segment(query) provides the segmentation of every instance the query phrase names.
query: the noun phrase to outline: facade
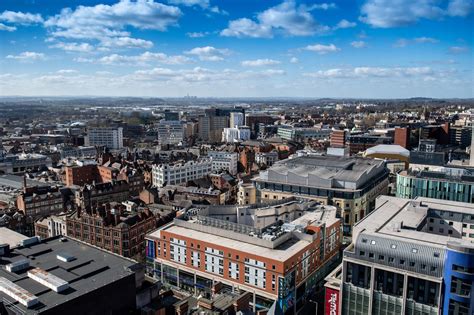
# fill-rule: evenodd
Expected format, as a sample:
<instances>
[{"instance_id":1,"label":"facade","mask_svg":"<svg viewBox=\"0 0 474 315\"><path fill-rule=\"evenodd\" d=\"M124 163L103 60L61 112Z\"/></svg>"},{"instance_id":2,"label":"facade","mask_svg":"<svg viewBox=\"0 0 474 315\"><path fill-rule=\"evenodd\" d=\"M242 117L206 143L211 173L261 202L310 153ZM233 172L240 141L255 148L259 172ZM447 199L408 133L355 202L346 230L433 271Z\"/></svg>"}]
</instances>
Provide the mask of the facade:
<instances>
[{"instance_id":1,"label":"facade","mask_svg":"<svg viewBox=\"0 0 474 315\"><path fill-rule=\"evenodd\" d=\"M233 175L237 175L237 167L239 159L239 154L235 152L213 151L208 151L208 157L212 159L212 172L216 172L218 173L222 171L226 171Z\"/></svg>"},{"instance_id":2,"label":"facade","mask_svg":"<svg viewBox=\"0 0 474 315\"><path fill-rule=\"evenodd\" d=\"M205 298L212 298L213 286L218 283L232 292L251 292L253 296L253 310L257 311L264 307L268 307L276 301L284 312L289 314L301 309L317 285L337 260L342 239L340 220L336 217L336 207L324 206L315 201L291 198L268 205L233 206L211 206L204 208L192 208L172 222L147 236L147 257L148 271L166 286L180 288Z\"/></svg>"},{"instance_id":3,"label":"facade","mask_svg":"<svg viewBox=\"0 0 474 315\"><path fill-rule=\"evenodd\" d=\"M41 218L35 221L34 225L35 227L35 235L41 237L41 239L44 239L61 235L66 235L67 232L66 227L66 214L60 214L58 215L53 215Z\"/></svg>"},{"instance_id":4,"label":"facade","mask_svg":"<svg viewBox=\"0 0 474 315\"><path fill-rule=\"evenodd\" d=\"M230 115L230 128L236 128L240 126L244 126L245 124L245 118L244 113L238 112L231 112Z\"/></svg>"},{"instance_id":5,"label":"facade","mask_svg":"<svg viewBox=\"0 0 474 315\"><path fill-rule=\"evenodd\" d=\"M98 180L99 175L98 173L98 169L97 165L95 161L91 161L81 162L77 161L75 165L65 166L65 182L66 186L71 186L76 185L80 186L91 183Z\"/></svg>"},{"instance_id":6,"label":"facade","mask_svg":"<svg viewBox=\"0 0 474 315\"><path fill-rule=\"evenodd\" d=\"M410 146L410 130L408 127L400 128L396 127L398 128L395 128L394 137L394 144L399 145L404 148L409 150Z\"/></svg>"},{"instance_id":7,"label":"facade","mask_svg":"<svg viewBox=\"0 0 474 315\"><path fill-rule=\"evenodd\" d=\"M341 279L340 314L422 314L471 315L474 311L473 289L474 285L474 231L474 208L472 204L439 200L427 198L418 198L411 200L385 196L380 196L377 201L377 209L355 226L352 244L344 250Z\"/></svg>"},{"instance_id":8,"label":"facade","mask_svg":"<svg viewBox=\"0 0 474 315\"><path fill-rule=\"evenodd\" d=\"M256 187L256 198L258 202L263 202L282 199L292 196L301 196L314 199L326 204L337 206L341 209L344 220L344 232L350 235L351 227L373 209L375 205L375 200L378 196L387 192L389 171L385 166L384 161L370 159L327 156L303 156L280 161L265 171L261 171L259 175L252 179Z\"/></svg>"},{"instance_id":9,"label":"facade","mask_svg":"<svg viewBox=\"0 0 474 315\"><path fill-rule=\"evenodd\" d=\"M344 148L346 143L346 131L344 130L333 130L330 137L330 141L331 147L336 148Z\"/></svg>"},{"instance_id":10,"label":"facade","mask_svg":"<svg viewBox=\"0 0 474 315\"><path fill-rule=\"evenodd\" d=\"M242 182L239 186L237 198L237 203L240 205L251 205L257 203L257 201L256 194L257 196L256 188L253 184L249 183L243 184Z\"/></svg>"},{"instance_id":11,"label":"facade","mask_svg":"<svg viewBox=\"0 0 474 315\"><path fill-rule=\"evenodd\" d=\"M144 240L145 234L153 230L156 226L156 220L152 212L147 208L136 213L126 212L123 205L106 203L87 211L79 209L66 216L67 236L71 237L120 255L126 257L132 257L142 252L144 248Z\"/></svg>"},{"instance_id":12,"label":"facade","mask_svg":"<svg viewBox=\"0 0 474 315\"><path fill-rule=\"evenodd\" d=\"M472 126L462 126L452 125L454 126L450 126L449 130L450 144L453 145L457 145L461 147L461 148L465 148L471 145L472 130Z\"/></svg>"},{"instance_id":13,"label":"facade","mask_svg":"<svg viewBox=\"0 0 474 315\"><path fill-rule=\"evenodd\" d=\"M110 149L121 149L123 146L123 127L90 127L87 132L88 132L86 139L86 146L104 146Z\"/></svg>"},{"instance_id":14,"label":"facade","mask_svg":"<svg viewBox=\"0 0 474 315\"><path fill-rule=\"evenodd\" d=\"M293 141L310 139L317 140L327 140L330 138L332 131L331 129L324 129L312 127L310 128L305 128L289 126L279 126L277 133L282 139L289 140Z\"/></svg>"},{"instance_id":15,"label":"facade","mask_svg":"<svg viewBox=\"0 0 474 315\"><path fill-rule=\"evenodd\" d=\"M224 128L222 134L222 142L231 143L249 140L250 138L250 130L249 128L244 126L239 126L241 127L231 128Z\"/></svg>"},{"instance_id":16,"label":"facade","mask_svg":"<svg viewBox=\"0 0 474 315\"><path fill-rule=\"evenodd\" d=\"M199 117L198 128L199 129L198 134L199 138L203 141L214 143L221 142L223 129L228 127L229 123L229 116L221 116L209 115L205 116Z\"/></svg>"},{"instance_id":17,"label":"facade","mask_svg":"<svg viewBox=\"0 0 474 315\"><path fill-rule=\"evenodd\" d=\"M265 166L269 167L271 166L279 160L278 153L277 151L272 151L270 152L259 152L255 154L255 161L259 166L263 165L267 165Z\"/></svg>"},{"instance_id":18,"label":"facade","mask_svg":"<svg viewBox=\"0 0 474 315\"><path fill-rule=\"evenodd\" d=\"M411 199L417 197L425 197L446 200L474 203L474 176L471 170L462 168L446 167L439 167L432 170L409 170L401 172L397 174L397 189L396 196L402 198L407 198Z\"/></svg>"},{"instance_id":19,"label":"facade","mask_svg":"<svg viewBox=\"0 0 474 315\"><path fill-rule=\"evenodd\" d=\"M27 216L35 218L59 213L64 210L64 198L59 188L46 186L39 187L33 186L35 187L26 187L17 197L17 208Z\"/></svg>"},{"instance_id":20,"label":"facade","mask_svg":"<svg viewBox=\"0 0 474 315\"><path fill-rule=\"evenodd\" d=\"M45 169L52 166L52 161L50 157L41 154L31 153L21 153L23 154L12 155L14 154L6 155L2 158L0 156L0 170L7 174L22 174L26 172L37 172Z\"/></svg>"},{"instance_id":21,"label":"facade","mask_svg":"<svg viewBox=\"0 0 474 315\"><path fill-rule=\"evenodd\" d=\"M114 180L109 182L93 184L89 185L85 185L81 187L75 191L75 204L79 206L83 209L91 209L95 206L105 203L114 202L120 202L127 201L129 197L130 191L130 185L124 180Z\"/></svg>"},{"instance_id":22,"label":"facade","mask_svg":"<svg viewBox=\"0 0 474 315\"><path fill-rule=\"evenodd\" d=\"M182 161L172 164L161 164L152 166L152 179L154 187L162 187L168 184L173 185L180 185L192 180L198 179L208 176L212 171L212 159L208 158L203 158L195 161L188 161L186 162Z\"/></svg>"},{"instance_id":23,"label":"facade","mask_svg":"<svg viewBox=\"0 0 474 315\"><path fill-rule=\"evenodd\" d=\"M158 138L160 145L177 145L183 142L184 132L183 125L181 121L177 120L169 121L171 120L161 120L158 125Z\"/></svg>"},{"instance_id":24,"label":"facade","mask_svg":"<svg viewBox=\"0 0 474 315\"><path fill-rule=\"evenodd\" d=\"M379 159L395 161L399 161L404 163L404 169L408 169L410 158L410 151L399 145L378 145L370 148L366 150L363 154L364 157Z\"/></svg>"},{"instance_id":25,"label":"facade","mask_svg":"<svg viewBox=\"0 0 474 315\"><path fill-rule=\"evenodd\" d=\"M10 248L3 246L0 252L0 308L3 314L19 315L46 314L68 314L72 315L89 314L124 314L133 313L136 309L136 294L144 278L143 269L135 261L112 254L74 239L62 236L40 241L35 237L23 241L23 245ZM0 240L4 235L0 231Z\"/></svg>"},{"instance_id":26,"label":"facade","mask_svg":"<svg viewBox=\"0 0 474 315\"><path fill-rule=\"evenodd\" d=\"M352 135L348 136L347 142L348 144L350 155L354 155L364 151L374 146L381 144L393 144L393 138L385 136L379 136L364 134L360 135Z\"/></svg>"}]
</instances>

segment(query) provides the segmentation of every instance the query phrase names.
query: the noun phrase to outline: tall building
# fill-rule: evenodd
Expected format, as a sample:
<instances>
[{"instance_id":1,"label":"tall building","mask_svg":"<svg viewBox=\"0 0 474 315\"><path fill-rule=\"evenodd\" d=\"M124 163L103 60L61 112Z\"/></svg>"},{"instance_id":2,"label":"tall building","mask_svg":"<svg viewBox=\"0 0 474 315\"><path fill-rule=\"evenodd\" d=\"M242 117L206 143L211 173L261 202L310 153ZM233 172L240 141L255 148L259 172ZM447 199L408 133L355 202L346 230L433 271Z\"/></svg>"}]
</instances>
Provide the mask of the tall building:
<instances>
[{"instance_id":1,"label":"tall building","mask_svg":"<svg viewBox=\"0 0 474 315\"><path fill-rule=\"evenodd\" d=\"M382 196L377 199L377 209L354 227L352 244L344 250L340 284L339 314L426 314L469 315L474 313L474 301L473 297L474 278L474 208L472 204L424 198L410 200L386 196Z\"/></svg>"},{"instance_id":2,"label":"tall building","mask_svg":"<svg viewBox=\"0 0 474 315\"><path fill-rule=\"evenodd\" d=\"M237 169L239 158L239 154L235 152L215 151L208 151L208 155L212 160L212 172L216 172L218 173L222 171L226 171L233 175L237 175Z\"/></svg>"},{"instance_id":3,"label":"tall building","mask_svg":"<svg viewBox=\"0 0 474 315\"><path fill-rule=\"evenodd\" d=\"M303 156L279 161L265 171L261 171L259 175L252 180L256 186L257 200L263 202L282 199L296 195L315 199L325 204L334 205L341 208L345 233L350 234L352 225L361 219L374 208L376 197L387 192L389 171L385 166L384 161L371 159L319 156Z\"/></svg>"},{"instance_id":4,"label":"tall building","mask_svg":"<svg viewBox=\"0 0 474 315\"><path fill-rule=\"evenodd\" d=\"M405 149L409 149L410 147L410 129L407 127L397 127L396 129L395 127L394 138L394 144L399 145Z\"/></svg>"},{"instance_id":5,"label":"tall building","mask_svg":"<svg viewBox=\"0 0 474 315\"><path fill-rule=\"evenodd\" d=\"M432 170L409 170L403 171L397 174L396 192L396 196L402 198L407 198L424 197L455 201L474 203L474 175L471 169L453 167L439 167Z\"/></svg>"},{"instance_id":6,"label":"tall building","mask_svg":"<svg viewBox=\"0 0 474 315\"><path fill-rule=\"evenodd\" d=\"M154 187L162 187L168 185L176 185L185 184L186 182L205 177L212 172L212 159L208 158L205 158L194 161L186 161L188 162L181 161L171 164L158 164L152 166L152 179Z\"/></svg>"},{"instance_id":7,"label":"tall building","mask_svg":"<svg viewBox=\"0 0 474 315\"><path fill-rule=\"evenodd\" d=\"M228 127L229 123L229 116L200 116L198 122L199 125L198 130L198 134L199 138L203 141L207 141L212 143L221 142L223 129Z\"/></svg>"},{"instance_id":8,"label":"tall building","mask_svg":"<svg viewBox=\"0 0 474 315\"><path fill-rule=\"evenodd\" d=\"M330 141L331 147L336 148L344 148L346 143L346 131L344 130L333 130L330 136Z\"/></svg>"},{"instance_id":9,"label":"tall building","mask_svg":"<svg viewBox=\"0 0 474 315\"><path fill-rule=\"evenodd\" d=\"M86 142L86 146L104 146L110 149L121 149L123 146L123 127L89 127L87 133Z\"/></svg>"},{"instance_id":10,"label":"tall building","mask_svg":"<svg viewBox=\"0 0 474 315\"><path fill-rule=\"evenodd\" d=\"M465 148L471 145L472 137L472 127L470 126L462 126L452 125L454 126L450 126L449 132L450 140L450 144L460 146L461 148Z\"/></svg>"},{"instance_id":11,"label":"tall building","mask_svg":"<svg viewBox=\"0 0 474 315\"><path fill-rule=\"evenodd\" d=\"M231 112L230 115L230 128L236 128L240 126L244 126L245 124L245 117L244 113L238 112Z\"/></svg>"},{"instance_id":12,"label":"tall building","mask_svg":"<svg viewBox=\"0 0 474 315\"><path fill-rule=\"evenodd\" d=\"M250 292L253 296L252 303L254 312L270 306L276 300L283 311L291 313L299 311L311 296L317 285L337 261L342 238L340 221L335 207L324 206L315 201L293 198L268 205L234 206L211 206L204 208L192 208L172 222L147 236L147 269L166 286L179 288L204 298L210 298L215 285L225 287L227 292Z\"/></svg>"},{"instance_id":13,"label":"tall building","mask_svg":"<svg viewBox=\"0 0 474 315\"><path fill-rule=\"evenodd\" d=\"M109 253L100 249L64 236L59 236L40 241L36 237L23 240L20 246L10 247L4 244L0 246L0 307L2 314L20 315L31 314L69 314L73 315L88 314L126 314L135 312L137 307L136 300L137 291L144 279L144 269L135 261ZM0 239L5 239L4 232L0 230Z\"/></svg>"},{"instance_id":14,"label":"tall building","mask_svg":"<svg viewBox=\"0 0 474 315\"><path fill-rule=\"evenodd\" d=\"M158 138L160 145L177 145L183 142L184 132L183 125L181 121L177 120L161 120L158 125Z\"/></svg>"}]
</instances>

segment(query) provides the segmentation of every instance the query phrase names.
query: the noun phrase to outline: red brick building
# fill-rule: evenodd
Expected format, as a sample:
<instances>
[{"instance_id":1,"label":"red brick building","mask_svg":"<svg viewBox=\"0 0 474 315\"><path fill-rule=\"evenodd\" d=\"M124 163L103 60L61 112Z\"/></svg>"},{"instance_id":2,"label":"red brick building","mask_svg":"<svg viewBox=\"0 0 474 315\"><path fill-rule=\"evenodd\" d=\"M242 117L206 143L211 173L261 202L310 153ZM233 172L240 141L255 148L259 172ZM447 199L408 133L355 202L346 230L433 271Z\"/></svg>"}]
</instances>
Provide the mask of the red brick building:
<instances>
[{"instance_id":1,"label":"red brick building","mask_svg":"<svg viewBox=\"0 0 474 315\"><path fill-rule=\"evenodd\" d=\"M398 128L395 128L394 139L394 144L399 145L406 149L410 149L410 130L408 127L400 128L396 127Z\"/></svg>"}]
</instances>

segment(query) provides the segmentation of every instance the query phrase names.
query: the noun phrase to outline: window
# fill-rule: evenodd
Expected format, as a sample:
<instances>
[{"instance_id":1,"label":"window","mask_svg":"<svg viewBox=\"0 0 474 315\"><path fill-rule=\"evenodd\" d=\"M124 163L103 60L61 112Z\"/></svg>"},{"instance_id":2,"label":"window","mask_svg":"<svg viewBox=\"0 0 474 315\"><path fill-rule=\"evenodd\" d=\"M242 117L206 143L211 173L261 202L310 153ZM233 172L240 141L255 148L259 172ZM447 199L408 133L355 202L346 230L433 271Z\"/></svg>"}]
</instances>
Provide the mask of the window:
<instances>
[{"instance_id":1,"label":"window","mask_svg":"<svg viewBox=\"0 0 474 315\"><path fill-rule=\"evenodd\" d=\"M384 255L379 255L378 258L380 260L384 260Z\"/></svg>"},{"instance_id":2,"label":"window","mask_svg":"<svg viewBox=\"0 0 474 315\"><path fill-rule=\"evenodd\" d=\"M412 248L412 253L418 253L418 249L414 248Z\"/></svg>"},{"instance_id":3,"label":"window","mask_svg":"<svg viewBox=\"0 0 474 315\"><path fill-rule=\"evenodd\" d=\"M374 241L373 239L371 242L371 245L375 245L376 243L375 239Z\"/></svg>"},{"instance_id":4,"label":"window","mask_svg":"<svg viewBox=\"0 0 474 315\"><path fill-rule=\"evenodd\" d=\"M405 264L405 260L404 259L400 259L400 264L403 265Z\"/></svg>"},{"instance_id":5,"label":"window","mask_svg":"<svg viewBox=\"0 0 474 315\"><path fill-rule=\"evenodd\" d=\"M359 254L361 256L365 256L365 251L360 251Z\"/></svg>"},{"instance_id":6,"label":"window","mask_svg":"<svg viewBox=\"0 0 474 315\"><path fill-rule=\"evenodd\" d=\"M394 262L394 258L393 257L389 257L388 260L389 263L393 263Z\"/></svg>"},{"instance_id":7,"label":"window","mask_svg":"<svg viewBox=\"0 0 474 315\"><path fill-rule=\"evenodd\" d=\"M369 251L369 258L374 258L374 253L370 253Z\"/></svg>"},{"instance_id":8,"label":"window","mask_svg":"<svg viewBox=\"0 0 474 315\"><path fill-rule=\"evenodd\" d=\"M414 267L415 266L415 262L411 261L410 260L409 265L410 267Z\"/></svg>"}]
</instances>

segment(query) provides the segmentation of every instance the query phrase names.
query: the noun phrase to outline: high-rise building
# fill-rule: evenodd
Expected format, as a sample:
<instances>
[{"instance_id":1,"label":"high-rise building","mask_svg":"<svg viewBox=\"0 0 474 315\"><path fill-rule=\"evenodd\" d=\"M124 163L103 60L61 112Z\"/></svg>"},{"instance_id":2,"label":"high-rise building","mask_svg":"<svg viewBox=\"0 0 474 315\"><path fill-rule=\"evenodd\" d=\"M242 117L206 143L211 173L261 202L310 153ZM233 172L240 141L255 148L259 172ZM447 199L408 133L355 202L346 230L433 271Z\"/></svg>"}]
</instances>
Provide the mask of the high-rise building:
<instances>
[{"instance_id":1,"label":"high-rise building","mask_svg":"<svg viewBox=\"0 0 474 315\"><path fill-rule=\"evenodd\" d=\"M203 141L211 142L212 143L221 142L223 129L228 127L229 123L229 116L203 116L199 117L199 121L198 134L199 138Z\"/></svg>"},{"instance_id":2,"label":"high-rise building","mask_svg":"<svg viewBox=\"0 0 474 315\"><path fill-rule=\"evenodd\" d=\"M257 200L263 202L277 200L297 195L315 199L325 204L334 205L341 208L345 233L350 234L352 226L361 219L374 208L376 197L388 191L388 178L389 172L384 161L371 159L338 157L330 156L303 156L279 161L265 171L261 171L259 175L252 180L256 186Z\"/></svg>"},{"instance_id":3,"label":"high-rise building","mask_svg":"<svg viewBox=\"0 0 474 315\"><path fill-rule=\"evenodd\" d=\"M253 312L270 307L276 300L282 311L299 312L315 290L316 286L333 267L337 263L342 239L341 230L341 223L335 207L325 206L311 200L292 198L265 205L229 206L209 206L205 208L191 208L172 222L147 236L147 270L166 287L177 287L201 298L211 298L216 282L227 292L250 292L253 296Z\"/></svg>"},{"instance_id":4,"label":"high-rise building","mask_svg":"<svg viewBox=\"0 0 474 315\"><path fill-rule=\"evenodd\" d=\"M104 146L110 149L121 149L123 146L123 127L90 127L87 132L86 143L87 146Z\"/></svg>"},{"instance_id":5,"label":"high-rise building","mask_svg":"<svg viewBox=\"0 0 474 315\"><path fill-rule=\"evenodd\" d=\"M399 145L404 148L409 150L410 146L410 130L407 126L402 128L398 127L396 129L395 127L394 138L394 144Z\"/></svg>"},{"instance_id":6,"label":"high-rise building","mask_svg":"<svg viewBox=\"0 0 474 315\"><path fill-rule=\"evenodd\" d=\"M468 315L474 313L474 299L472 299L474 286L474 208L472 204L424 198L410 200L386 196L382 196L377 199L376 210L354 227L352 244L344 250L342 268L342 273L339 278L340 283L339 314L427 314Z\"/></svg>"},{"instance_id":7,"label":"high-rise building","mask_svg":"<svg viewBox=\"0 0 474 315\"><path fill-rule=\"evenodd\" d=\"M238 112L231 112L230 115L230 128L236 128L240 126L244 126L245 124L245 118L244 113Z\"/></svg>"},{"instance_id":8,"label":"high-rise building","mask_svg":"<svg viewBox=\"0 0 474 315\"><path fill-rule=\"evenodd\" d=\"M183 142L184 131L182 122L178 120L161 120L158 124L158 138L160 145L177 145Z\"/></svg>"}]
</instances>

